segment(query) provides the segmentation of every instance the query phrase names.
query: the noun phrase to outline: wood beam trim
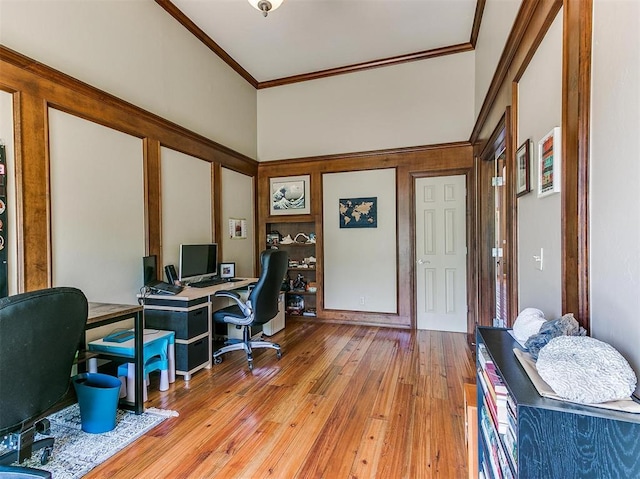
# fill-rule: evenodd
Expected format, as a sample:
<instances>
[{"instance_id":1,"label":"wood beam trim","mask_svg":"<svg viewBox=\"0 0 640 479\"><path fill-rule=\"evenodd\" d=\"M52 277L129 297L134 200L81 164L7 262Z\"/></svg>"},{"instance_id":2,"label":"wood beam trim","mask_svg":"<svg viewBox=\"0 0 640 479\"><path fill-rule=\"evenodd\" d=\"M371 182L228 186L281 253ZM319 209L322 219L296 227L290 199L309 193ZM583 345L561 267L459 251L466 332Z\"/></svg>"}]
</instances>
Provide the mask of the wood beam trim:
<instances>
[{"instance_id":1,"label":"wood beam trim","mask_svg":"<svg viewBox=\"0 0 640 479\"><path fill-rule=\"evenodd\" d=\"M510 70L521 70L522 66L528 63L527 59L531 58L553 19L562 6L562 0L531 0L522 3L514 24L509 36L479 113L470 137L470 143L475 144L479 139L482 131L488 120L494 104ZM535 35L532 39L526 35L529 31L535 31Z\"/></svg>"},{"instance_id":2,"label":"wood beam trim","mask_svg":"<svg viewBox=\"0 0 640 479\"><path fill-rule=\"evenodd\" d=\"M161 139L161 145L210 162L217 161L231 169L254 177L258 169L256 161L229 148L156 115L18 53L0 45L0 63L3 73L3 82L8 88L38 94L47 100L50 107L140 138L150 137Z\"/></svg>"},{"instance_id":3,"label":"wood beam trim","mask_svg":"<svg viewBox=\"0 0 640 479\"><path fill-rule=\"evenodd\" d=\"M160 141L156 139L144 138L143 143L144 183L145 206L144 204L145 226L145 238L147 255L156 255L158 260L158 265L164 264L162 257L162 226L161 175ZM161 279L162 273L159 267L158 273Z\"/></svg>"},{"instance_id":4,"label":"wood beam trim","mask_svg":"<svg viewBox=\"0 0 640 479\"><path fill-rule=\"evenodd\" d=\"M15 93L14 98L16 197L17 219L22 228L18 227L17 247L19 268L18 281L18 293L51 287L52 281L50 195L47 104L43 98L31 94Z\"/></svg>"},{"instance_id":5,"label":"wood beam trim","mask_svg":"<svg viewBox=\"0 0 640 479\"><path fill-rule=\"evenodd\" d=\"M480 31L482 18L486 2L486 0L477 0L476 7L470 40L469 44L470 43L474 49L477 43L477 39Z\"/></svg>"},{"instance_id":6,"label":"wood beam trim","mask_svg":"<svg viewBox=\"0 0 640 479\"><path fill-rule=\"evenodd\" d=\"M590 326L589 285L589 210L588 206L591 85L592 31L593 4L592 0L565 0L564 5L562 97L563 97L562 132L562 253L562 307L564 312L573 312L579 323L588 330Z\"/></svg>"},{"instance_id":7,"label":"wood beam trim","mask_svg":"<svg viewBox=\"0 0 640 479\"><path fill-rule=\"evenodd\" d=\"M192 34L220 58L250 84L255 88L258 88L258 81L200 28L176 6L169 0L155 0L155 2L188 30Z\"/></svg>"},{"instance_id":8,"label":"wood beam trim","mask_svg":"<svg viewBox=\"0 0 640 479\"><path fill-rule=\"evenodd\" d=\"M376 68L384 67L433 58L470 51L475 48L470 43L464 43L455 45L402 55L366 62L297 75L258 83L258 89L262 89L285 85L339 75L358 72Z\"/></svg>"}]
</instances>

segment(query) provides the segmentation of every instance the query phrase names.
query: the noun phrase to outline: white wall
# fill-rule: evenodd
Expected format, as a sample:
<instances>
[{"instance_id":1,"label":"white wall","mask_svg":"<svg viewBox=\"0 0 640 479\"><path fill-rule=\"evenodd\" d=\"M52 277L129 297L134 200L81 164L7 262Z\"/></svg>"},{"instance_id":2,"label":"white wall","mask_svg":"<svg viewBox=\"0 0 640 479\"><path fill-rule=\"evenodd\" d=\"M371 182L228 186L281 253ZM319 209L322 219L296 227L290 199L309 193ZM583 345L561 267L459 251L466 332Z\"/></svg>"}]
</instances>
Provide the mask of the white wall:
<instances>
[{"instance_id":1,"label":"white wall","mask_svg":"<svg viewBox=\"0 0 640 479\"><path fill-rule=\"evenodd\" d=\"M519 83L518 115L519 115L517 147L527 140L533 140L533 148L531 152L531 184L532 192L518 198L518 262L519 310L529 307L541 308L547 319L554 319L562 315L561 252L561 194L557 193L539 199L537 195L538 179L538 141L556 126L561 126L562 118L562 9L558 14ZM532 258L539 255L543 248L543 270L538 269L539 264Z\"/></svg>"},{"instance_id":2,"label":"white wall","mask_svg":"<svg viewBox=\"0 0 640 479\"><path fill-rule=\"evenodd\" d=\"M73 286L82 290L90 301L135 304L138 291L142 285L142 258L145 250L142 140L49 108L52 256L53 286Z\"/></svg>"},{"instance_id":3,"label":"white wall","mask_svg":"<svg viewBox=\"0 0 640 479\"><path fill-rule=\"evenodd\" d=\"M397 313L396 232L396 169L385 169L358 172L323 174L323 181L324 307L328 309L392 313ZM378 228L346 229L339 228L339 199L377 196ZM360 304L363 297L365 304Z\"/></svg>"},{"instance_id":4,"label":"white wall","mask_svg":"<svg viewBox=\"0 0 640 479\"><path fill-rule=\"evenodd\" d=\"M595 0L593 29L592 100L590 196L590 254L591 318L592 336L614 345L629 361L640 377L640 324L638 318L640 307L640 187L640 54L640 2L629 0Z\"/></svg>"},{"instance_id":5,"label":"white wall","mask_svg":"<svg viewBox=\"0 0 640 479\"><path fill-rule=\"evenodd\" d=\"M235 262L235 276L240 277L254 277L254 269L255 230L254 223L254 183L252 178L222 167L222 216L221 221L222 229L222 248L223 254L219 261L230 262ZM247 230L247 235L246 239L231 238L228 229L228 222L230 218L246 220Z\"/></svg>"},{"instance_id":6,"label":"white wall","mask_svg":"<svg viewBox=\"0 0 640 479\"><path fill-rule=\"evenodd\" d=\"M473 125L474 53L468 52L394 66L260 90L258 92L258 157L259 161L411 146L468 140Z\"/></svg>"},{"instance_id":7,"label":"white wall","mask_svg":"<svg viewBox=\"0 0 640 479\"><path fill-rule=\"evenodd\" d=\"M256 158L256 90L237 74L158 5L151 0L124 0L112 1L90 0L0 0L0 43L25 55L214 140L248 156Z\"/></svg>"},{"instance_id":8,"label":"white wall","mask_svg":"<svg viewBox=\"0 0 640 479\"><path fill-rule=\"evenodd\" d=\"M212 183L212 168L210 163L167 148L161 147L162 229L162 243L163 265L158 265L164 269L164 265L173 264L179 274L179 254L180 244L201 244L213 242Z\"/></svg>"},{"instance_id":9,"label":"white wall","mask_svg":"<svg viewBox=\"0 0 640 479\"><path fill-rule=\"evenodd\" d=\"M0 90L0 143L4 143L5 147L6 157L7 200L6 211L7 224L0 228L0 235L4 236L4 244L7 249L8 292L10 296L18 292L17 282L17 240L16 217L15 157L14 152L13 115L12 95Z\"/></svg>"},{"instance_id":10,"label":"white wall","mask_svg":"<svg viewBox=\"0 0 640 479\"><path fill-rule=\"evenodd\" d=\"M474 118L477 118L489 88L497 66L521 4L523 0L487 0L484 8L481 25L477 40L475 52L475 111Z\"/></svg>"}]
</instances>

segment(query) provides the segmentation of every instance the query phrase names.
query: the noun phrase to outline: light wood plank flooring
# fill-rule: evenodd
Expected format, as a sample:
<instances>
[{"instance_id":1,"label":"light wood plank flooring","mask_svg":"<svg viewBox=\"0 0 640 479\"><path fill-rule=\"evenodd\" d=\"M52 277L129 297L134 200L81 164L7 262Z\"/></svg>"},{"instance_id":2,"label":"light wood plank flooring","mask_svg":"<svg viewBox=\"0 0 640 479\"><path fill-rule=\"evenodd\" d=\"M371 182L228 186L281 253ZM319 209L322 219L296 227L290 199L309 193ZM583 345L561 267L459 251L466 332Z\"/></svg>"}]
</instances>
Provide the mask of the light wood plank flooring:
<instances>
[{"instance_id":1,"label":"light wood plank flooring","mask_svg":"<svg viewBox=\"0 0 640 479\"><path fill-rule=\"evenodd\" d=\"M278 361L273 350L255 350L253 375L247 368L243 352L229 353L222 364L195 374L189 383L179 377L167 392L157 392L157 378L153 377L146 406L177 410L180 416L169 419L86 476L90 478L326 478L330 479L349 478L465 478L467 474L463 402L463 382L474 382L474 370L465 334L404 330L316 323L301 320L288 322L286 329L271 338L283 345L283 358Z\"/></svg>"}]
</instances>

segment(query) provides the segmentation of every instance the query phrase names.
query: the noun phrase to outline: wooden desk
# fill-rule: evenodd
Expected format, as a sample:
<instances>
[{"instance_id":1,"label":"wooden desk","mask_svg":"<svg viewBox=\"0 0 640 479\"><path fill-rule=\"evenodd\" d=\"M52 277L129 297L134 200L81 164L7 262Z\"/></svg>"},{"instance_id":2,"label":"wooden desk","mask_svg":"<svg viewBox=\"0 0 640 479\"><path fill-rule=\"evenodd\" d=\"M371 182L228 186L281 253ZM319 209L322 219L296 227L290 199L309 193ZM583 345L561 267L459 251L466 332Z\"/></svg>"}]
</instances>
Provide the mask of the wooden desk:
<instances>
[{"instance_id":1,"label":"wooden desk","mask_svg":"<svg viewBox=\"0 0 640 479\"><path fill-rule=\"evenodd\" d=\"M192 374L201 369L210 369L212 365L212 311L227 305L228 299L214 298L216 291L242 289L257 281L257 278L247 278L239 281L230 282L209 286L205 288L186 287L179 293L175 295L157 294L145 295L144 300L145 322L147 327L165 330L172 330L176 333L175 337L176 357L176 374L182 375L185 381L190 380Z\"/></svg>"},{"instance_id":2,"label":"wooden desk","mask_svg":"<svg viewBox=\"0 0 640 479\"><path fill-rule=\"evenodd\" d=\"M142 414L144 409L143 398L143 382L144 378L143 359L143 307L139 305L129 305L104 303L88 302L88 317L85 330L89 330L102 326L128 319L134 317L135 349L134 359L135 369L135 399L133 405L126 403L122 406L128 409L132 409L136 414Z\"/></svg>"}]
</instances>

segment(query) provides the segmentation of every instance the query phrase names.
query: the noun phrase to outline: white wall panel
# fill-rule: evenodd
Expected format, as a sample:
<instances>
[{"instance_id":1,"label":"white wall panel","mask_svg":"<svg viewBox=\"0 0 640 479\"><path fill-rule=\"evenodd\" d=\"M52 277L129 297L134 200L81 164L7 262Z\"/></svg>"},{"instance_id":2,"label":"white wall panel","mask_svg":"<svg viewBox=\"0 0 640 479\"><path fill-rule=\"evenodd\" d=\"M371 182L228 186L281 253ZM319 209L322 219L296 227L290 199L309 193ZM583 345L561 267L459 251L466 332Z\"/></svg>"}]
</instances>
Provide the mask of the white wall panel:
<instances>
[{"instance_id":1,"label":"white wall panel","mask_svg":"<svg viewBox=\"0 0 640 479\"><path fill-rule=\"evenodd\" d=\"M253 277L254 273L254 252L255 242L253 178L222 167L222 215L221 222L223 230L222 235L223 256L220 260L237 263L235 273L237 277ZM231 239L228 228L228 222L230 218L246 220L247 228L247 239Z\"/></svg>"},{"instance_id":2,"label":"white wall panel","mask_svg":"<svg viewBox=\"0 0 640 479\"><path fill-rule=\"evenodd\" d=\"M179 250L180 244L201 244L213 242L212 213L212 175L210 163L176 151L162 147L161 152L162 217L162 251L164 265L173 264L179 273Z\"/></svg>"},{"instance_id":3,"label":"white wall panel","mask_svg":"<svg viewBox=\"0 0 640 479\"><path fill-rule=\"evenodd\" d=\"M415 62L266 89L258 90L258 160L267 160L372 150L468 140L473 124L474 53L468 52Z\"/></svg>"},{"instance_id":4,"label":"white wall panel","mask_svg":"<svg viewBox=\"0 0 640 479\"><path fill-rule=\"evenodd\" d=\"M537 198L538 141L556 126L560 126L562 121L562 9L558 14L528 67L519 84L519 119L518 146L528 139L533 140L532 158L530 171L532 192L518 198L518 242L519 310L529 307L541 309L549 320L562 316L561 251L561 194L554 194L541 198ZM533 257L539 255L542 247L544 252L543 270L538 269L538 264Z\"/></svg>"},{"instance_id":5,"label":"white wall panel","mask_svg":"<svg viewBox=\"0 0 640 479\"><path fill-rule=\"evenodd\" d=\"M640 306L640 174L640 45L640 1L594 0L592 110L590 194L590 254L591 318L592 336L614 345L629 361L640 378L640 324L637 317ZM635 393L640 395L640 386Z\"/></svg>"},{"instance_id":6,"label":"white wall panel","mask_svg":"<svg viewBox=\"0 0 640 479\"><path fill-rule=\"evenodd\" d=\"M396 234L396 193L395 168L354 173L335 173L323 175L324 295L324 308L329 309L397 313ZM340 229L339 224L339 199L377 196L378 219L377 228ZM360 304L363 297L365 304Z\"/></svg>"},{"instance_id":7,"label":"white wall panel","mask_svg":"<svg viewBox=\"0 0 640 479\"><path fill-rule=\"evenodd\" d=\"M50 145L52 258L53 286L74 286L82 290L90 301L136 304L136 295L142 285L142 258L145 252L142 140L49 108Z\"/></svg>"}]
</instances>

